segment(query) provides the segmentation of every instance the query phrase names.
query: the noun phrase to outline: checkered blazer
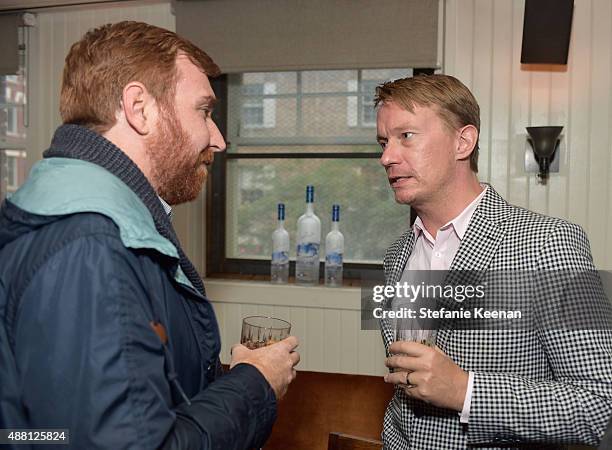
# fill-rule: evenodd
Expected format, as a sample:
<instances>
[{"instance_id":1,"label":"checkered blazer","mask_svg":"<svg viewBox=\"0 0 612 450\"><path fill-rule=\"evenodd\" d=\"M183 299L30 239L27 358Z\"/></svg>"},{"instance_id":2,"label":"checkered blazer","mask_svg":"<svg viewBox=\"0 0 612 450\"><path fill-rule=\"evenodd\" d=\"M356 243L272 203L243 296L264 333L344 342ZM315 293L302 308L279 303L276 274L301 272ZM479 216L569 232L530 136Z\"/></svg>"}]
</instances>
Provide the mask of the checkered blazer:
<instances>
[{"instance_id":1,"label":"checkered blazer","mask_svg":"<svg viewBox=\"0 0 612 450\"><path fill-rule=\"evenodd\" d=\"M460 424L458 412L434 407L408 397L401 388L397 388L385 414L383 433L384 448L393 450L416 449L466 449L473 445L479 448L563 448L561 444L581 442L590 445L598 445L612 412L612 330L555 330L534 328L534 330L466 330L440 329L437 336L437 344L458 366L475 373L469 424ZM580 227L560 219L544 216L510 205L490 186L473 216L451 267L451 271L473 270L484 271L553 271L561 269L595 271L587 237ZM414 244L414 234L410 228L389 248L384 259L385 283L393 285L399 281ZM395 337L389 322L381 321L381 329L386 350ZM606 299L598 277L596 282L583 288L584 293Z\"/></svg>"}]
</instances>

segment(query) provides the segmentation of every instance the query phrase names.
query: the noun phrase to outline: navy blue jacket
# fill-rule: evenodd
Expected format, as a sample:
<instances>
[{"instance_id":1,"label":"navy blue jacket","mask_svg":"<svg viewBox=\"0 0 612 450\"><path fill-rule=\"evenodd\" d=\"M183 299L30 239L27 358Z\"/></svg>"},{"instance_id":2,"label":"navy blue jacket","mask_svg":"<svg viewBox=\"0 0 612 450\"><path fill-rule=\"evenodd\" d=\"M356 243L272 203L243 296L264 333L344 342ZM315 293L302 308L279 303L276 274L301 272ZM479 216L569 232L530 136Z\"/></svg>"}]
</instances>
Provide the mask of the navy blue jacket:
<instances>
[{"instance_id":1,"label":"navy blue jacket","mask_svg":"<svg viewBox=\"0 0 612 450\"><path fill-rule=\"evenodd\" d=\"M93 163L67 158L48 158L36 164L24 186L0 208L0 428L69 428L71 448L85 449L149 449L164 448L232 450L263 446L276 416L276 396L263 376L253 366L242 364L221 376L218 360L220 345L218 326L211 304L189 281L179 266L177 249L156 231L150 213L140 200L118 177Z\"/></svg>"}]
</instances>

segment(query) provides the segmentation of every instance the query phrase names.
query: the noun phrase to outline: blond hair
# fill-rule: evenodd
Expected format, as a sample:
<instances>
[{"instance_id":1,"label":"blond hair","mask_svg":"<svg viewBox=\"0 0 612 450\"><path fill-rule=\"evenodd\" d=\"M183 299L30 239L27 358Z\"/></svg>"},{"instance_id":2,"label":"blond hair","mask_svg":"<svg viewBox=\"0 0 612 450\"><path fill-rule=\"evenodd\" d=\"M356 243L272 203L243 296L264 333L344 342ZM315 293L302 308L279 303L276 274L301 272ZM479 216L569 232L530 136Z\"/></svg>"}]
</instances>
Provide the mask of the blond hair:
<instances>
[{"instance_id":1,"label":"blond hair","mask_svg":"<svg viewBox=\"0 0 612 450\"><path fill-rule=\"evenodd\" d=\"M456 78L448 75L433 74L435 75L422 75L386 82L376 88L375 105L394 102L411 112L414 112L414 106L433 106L441 119L445 122L447 126L454 130L467 125L473 125L480 133L480 111L478 103L468 88ZM470 156L470 167L473 172L478 172L478 162L479 144L478 139Z\"/></svg>"}]
</instances>

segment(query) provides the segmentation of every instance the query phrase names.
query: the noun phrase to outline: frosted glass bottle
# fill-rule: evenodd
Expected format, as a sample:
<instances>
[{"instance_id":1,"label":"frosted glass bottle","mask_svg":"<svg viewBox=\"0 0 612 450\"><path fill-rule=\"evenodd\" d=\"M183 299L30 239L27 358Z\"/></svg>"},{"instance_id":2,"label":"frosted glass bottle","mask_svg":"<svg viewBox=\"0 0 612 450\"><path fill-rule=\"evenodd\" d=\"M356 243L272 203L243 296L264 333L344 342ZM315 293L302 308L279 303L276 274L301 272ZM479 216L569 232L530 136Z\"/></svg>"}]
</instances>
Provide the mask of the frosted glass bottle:
<instances>
[{"instance_id":1,"label":"frosted glass bottle","mask_svg":"<svg viewBox=\"0 0 612 450\"><path fill-rule=\"evenodd\" d=\"M332 230L326 235L325 246L326 255L325 260L325 285L331 287L338 287L342 286L343 270L344 236L339 230L340 210L339 205L333 205L332 210Z\"/></svg>"},{"instance_id":2,"label":"frosted glass bottle","mask_svg":"<svg viewBox=\"0 0 612 450\"><path fill-rule=\"evenodd\" d=\"M286 283L288 282L289 267L289 259L290 241L289 234L284 227L285 213L285 206L283 203L279 203L277 208L278 218L278 226L272 234L272 248L273 246L271 265L271 282L279 284Z\"/></svg>"},{"instance_id":3,"label":"frosted glass bottle","mask_svg":"<svg viewBox=\"0 0 612 450\"><path fill-rule=\"evenodd\" d=\"M296 283L300 285L311 285L318 284L319 276L319 265L320 255L319 251L321 236L321 226L320 219L314 214L314 187L309 185L306 189L306 212L298 219L297 226L297 245L296 268Z\"/></svg>"}]
</instances>

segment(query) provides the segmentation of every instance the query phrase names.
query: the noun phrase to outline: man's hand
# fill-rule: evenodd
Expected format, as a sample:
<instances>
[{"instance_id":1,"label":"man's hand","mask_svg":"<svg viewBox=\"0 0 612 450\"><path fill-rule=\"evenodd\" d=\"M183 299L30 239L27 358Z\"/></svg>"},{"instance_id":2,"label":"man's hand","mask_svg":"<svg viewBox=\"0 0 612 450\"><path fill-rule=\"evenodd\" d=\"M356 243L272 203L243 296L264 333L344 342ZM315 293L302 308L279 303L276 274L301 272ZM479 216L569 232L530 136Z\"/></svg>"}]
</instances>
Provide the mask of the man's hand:
<instances>
[{"instance_id":1,"label":"man's hand","mask_svg":"<svg viewBox=\"0 0 612 450\"><path fill-rule=\"evenodd\" d=\"M243 345L237 344L232 347L231 354L230 370L236 365L241 363L245 363L253 365L261 372L275 392L278 401L285 395L289 384L296 378L296 370L293 368L300 362L300 356L298 352L294 351L298 344L298 340L295 336L291 336L279 342L256 350L250 350Z\"/></svg>"},{"instance_id":2,"label":"man's hand","mask_svg":"<svg viewBox=\"0 0 612 450\"><path fill-rule=\"evenodd\" d=\"M432 348L415 342L405 341L396 341L389 348L389 352L394 355L386 359L386 366L394 369L392 373L385 375L385 382L402 385L407 395L439 407L460 411L462 410L468 383L468 373L455 364L450 358L437 348Z\"/></svg>"}]
</instances>

